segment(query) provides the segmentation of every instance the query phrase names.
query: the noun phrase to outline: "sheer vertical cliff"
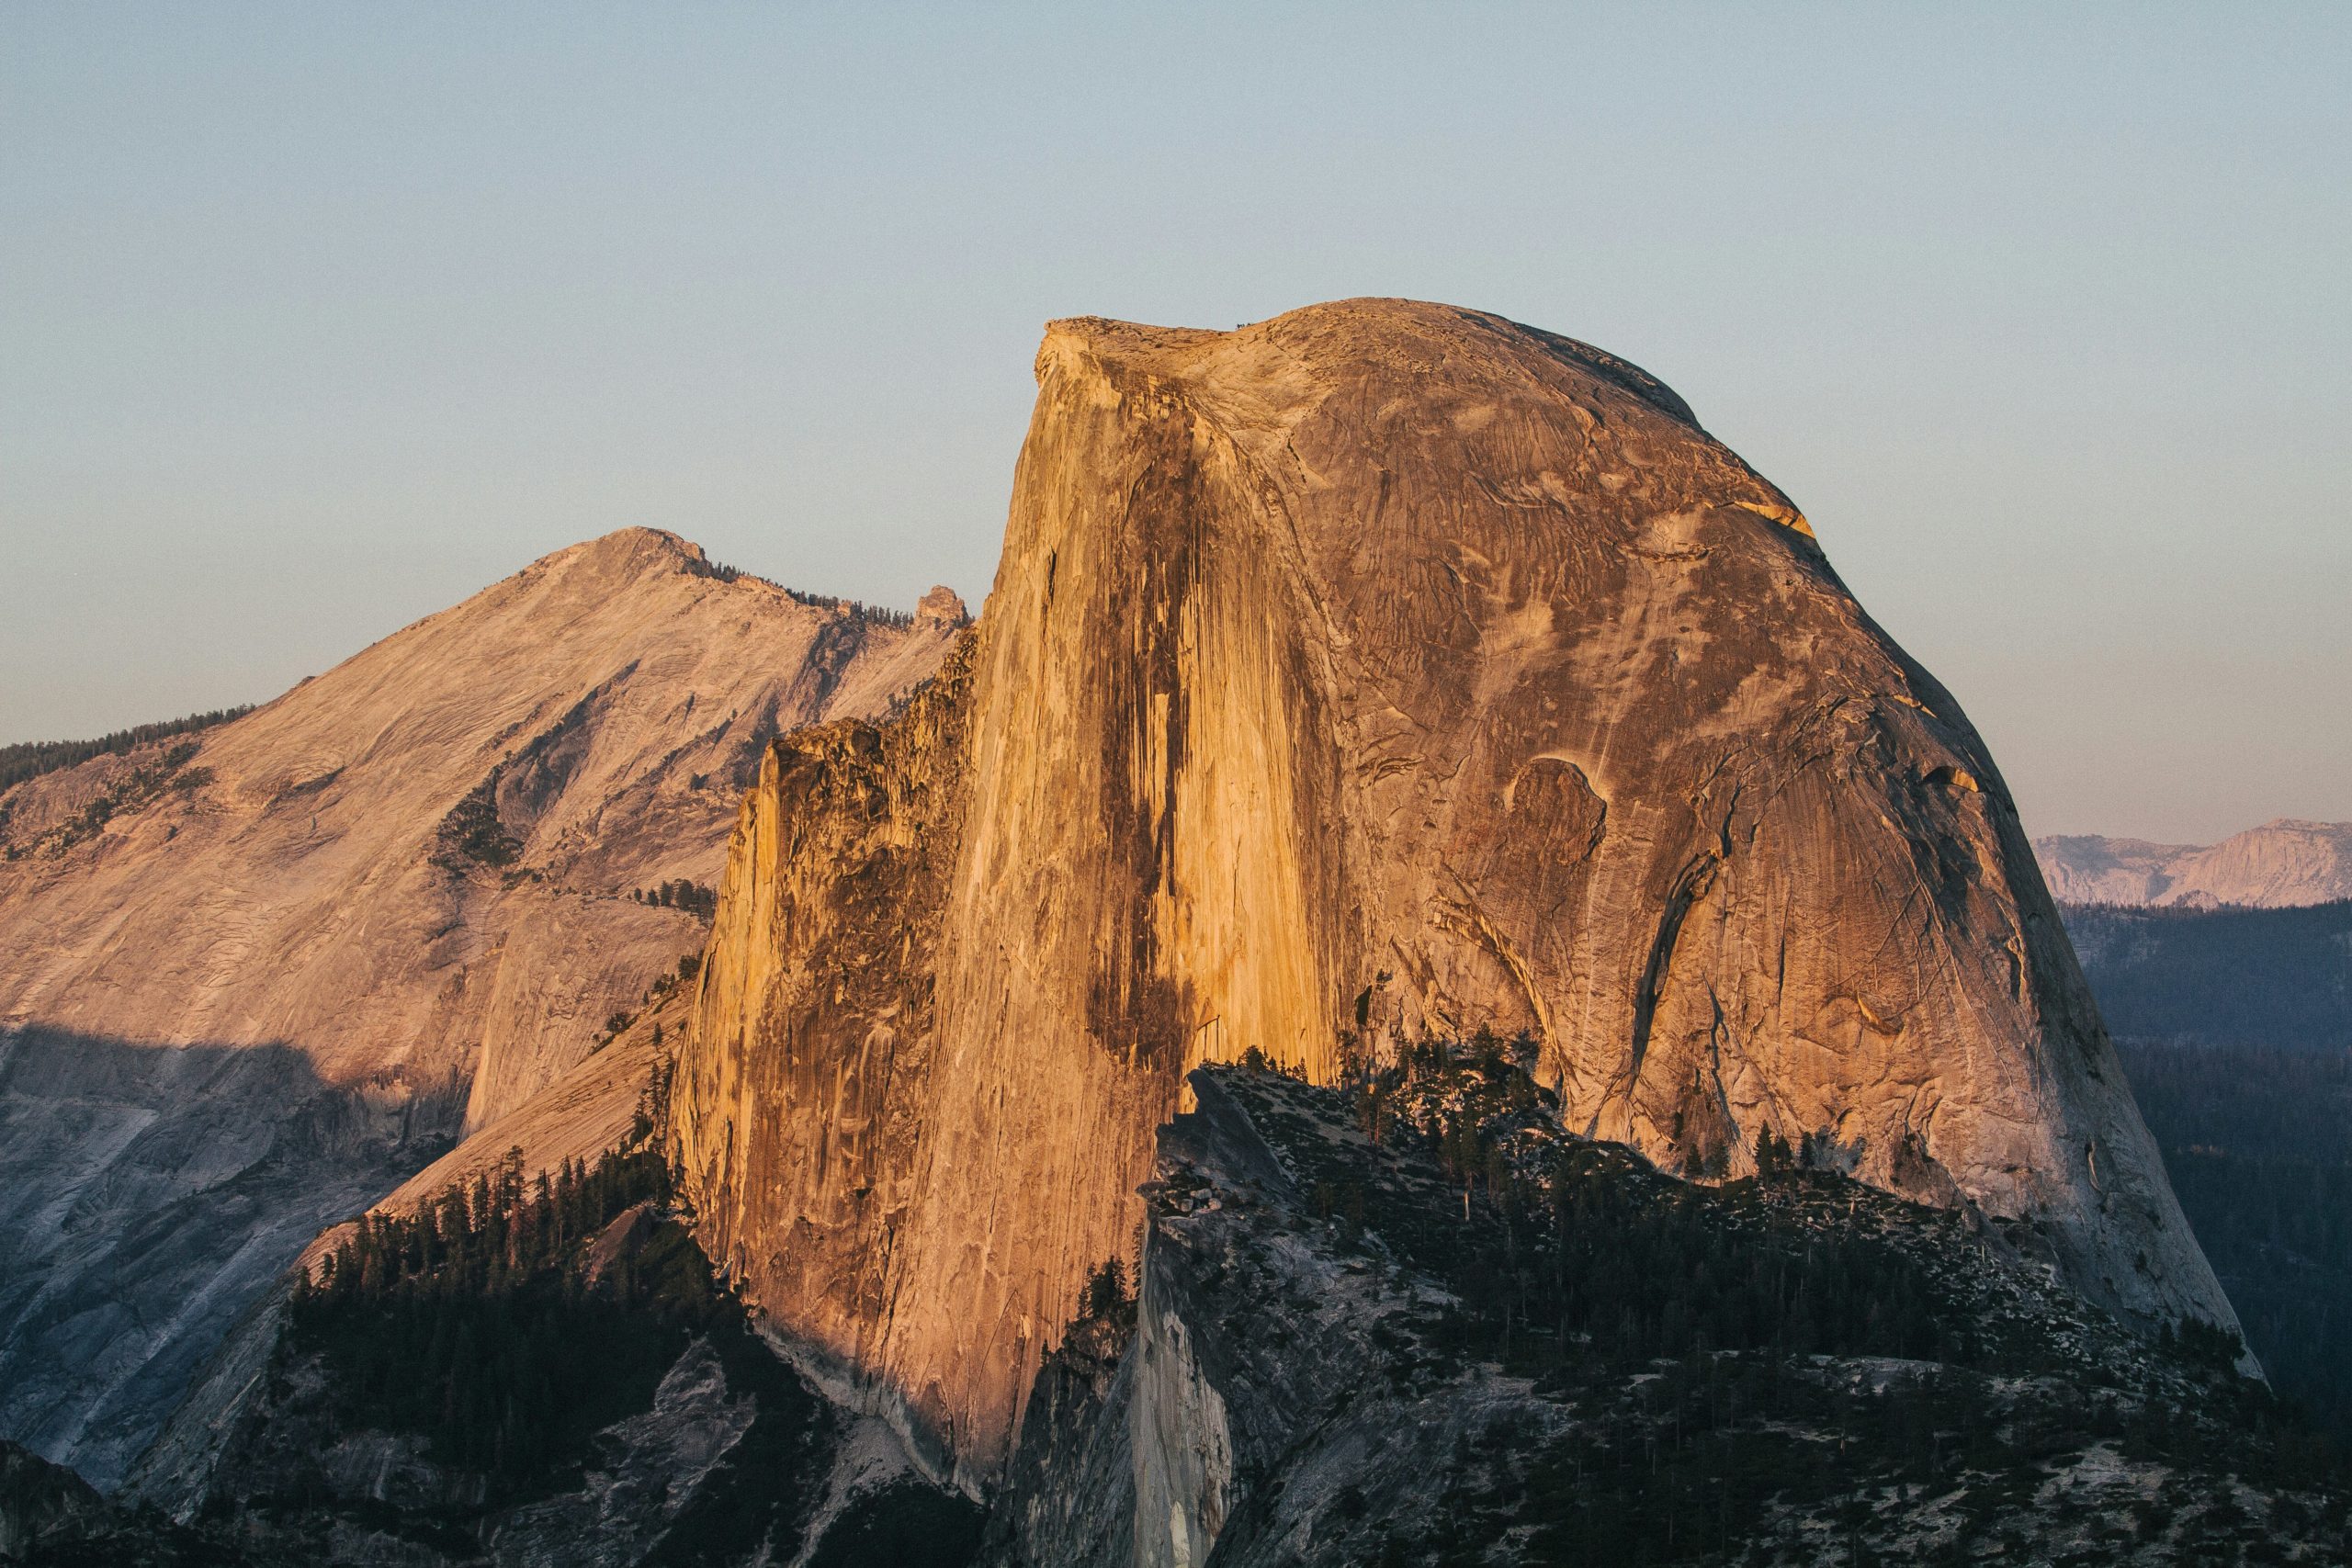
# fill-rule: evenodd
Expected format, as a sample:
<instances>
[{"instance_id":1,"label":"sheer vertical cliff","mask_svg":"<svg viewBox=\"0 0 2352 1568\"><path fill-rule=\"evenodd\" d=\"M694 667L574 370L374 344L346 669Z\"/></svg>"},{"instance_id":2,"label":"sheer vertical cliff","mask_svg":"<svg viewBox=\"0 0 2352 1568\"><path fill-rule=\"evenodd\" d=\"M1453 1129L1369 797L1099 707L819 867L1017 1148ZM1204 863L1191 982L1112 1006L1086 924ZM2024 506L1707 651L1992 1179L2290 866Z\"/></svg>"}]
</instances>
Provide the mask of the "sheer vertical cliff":
<instances>
[{"instance_id":1,"label":"sheer vertical cliff","mask_svg":"<svg viewBox=\"0 0 2352 1568\"><path fill-rule=\"evenodd\" d=\"M933 670L964 616L949 594L913 617L876 615L725 571L675 536L632 528L550 555L469 600L395 634L249 715L191 737L35 778L0 795L0 1429L110 1485L230 1324L322 1224L387 1192L462 1132L492 1124L590 1053L606 1020L706 938L696 916L633 897L662 883L716 881L736 804L777 729L847 713L878 713Z\"/></svg>"},{"instance_id":2,"label":"sheer vertical cliff","mask_svg":"<svg viewBox=\"0 0 2352 1568\"><path fill-rule=\"evenodd\" d=\"M1645 372L1586 345L1470 310L1363 299L1308 309L1226 334L1080 320L1048 328L999 574L981 625L922 699L881 727L846 724L779 739L739 818L694 1032L678 1069L675 1138L711 1248L787 1328L856 1370L977 1486L995 1475L1032 1375L1091 1264L1131 1248L1152 1136L1191 1066L1257 1049L1318 1079L1419 1032L1528 1032L1571 1124L1700 1177L1741 1174L1758 1129L1803 1137L1881 1188L2026 1220L2053 1264L2093 1299L2144 1317L2233 1318L2174 1201L1990 757L1952 699L1871 622L1836 577L1801 514Z\"/></svg>"}]
</instances>

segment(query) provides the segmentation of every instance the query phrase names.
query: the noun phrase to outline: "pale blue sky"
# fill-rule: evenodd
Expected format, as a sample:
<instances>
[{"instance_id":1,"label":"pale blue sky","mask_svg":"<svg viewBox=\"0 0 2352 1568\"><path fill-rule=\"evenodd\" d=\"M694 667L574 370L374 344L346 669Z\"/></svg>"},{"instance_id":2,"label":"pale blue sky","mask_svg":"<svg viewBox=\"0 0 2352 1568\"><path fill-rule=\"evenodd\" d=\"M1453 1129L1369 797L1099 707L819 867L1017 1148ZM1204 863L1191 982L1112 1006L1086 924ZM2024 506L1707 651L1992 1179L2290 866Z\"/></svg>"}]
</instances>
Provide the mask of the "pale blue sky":
<instances>
[{"instance_id":1,"label":"pale blue sky","mask_svg":"<svg viewBox=\"0 0 2352 1568\"><path fill-rule=\"evenodd\" d=\"M797 585L903 605L941 580L978 603L992 573L1041 322L1077 312L1217 327L1349 294L1404 294L1482 307L1589 339L1647 366L1803 506L1865 604L1955 690L1996 748L2032 829L2207 840L2277 814L2352 818L2352 6L335 6L17 4L0 12L0 739L60 737L263 696L560 546L634 522L677 529L725 559Z\"/></svg>"}]
</instances>

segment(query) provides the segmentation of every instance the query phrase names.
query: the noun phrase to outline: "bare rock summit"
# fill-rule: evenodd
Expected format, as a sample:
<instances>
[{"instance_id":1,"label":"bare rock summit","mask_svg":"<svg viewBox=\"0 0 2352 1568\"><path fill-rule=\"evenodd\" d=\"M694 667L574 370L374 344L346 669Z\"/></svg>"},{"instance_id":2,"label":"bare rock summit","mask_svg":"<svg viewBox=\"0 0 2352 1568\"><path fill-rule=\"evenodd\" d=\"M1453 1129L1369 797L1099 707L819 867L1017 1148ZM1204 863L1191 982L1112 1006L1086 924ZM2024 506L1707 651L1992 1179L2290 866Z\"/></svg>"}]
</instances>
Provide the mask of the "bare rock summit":
<instances>
[{"instance_id":1,"label":"bare rock summit","mask_svg":"<svg viewBox=\"0 0 2352 1568\"><path fill-rule=\"evenodd\" d=\"M0 795L0 1431L111 1485L239 1313L323 1225L380 1197L466 1131L488 1129L594 1049L609 1018L706 939L695 911L639 899L639 890L717 881L736 807L775 733L814 720L879 713L933 671L960 615L881 615L728 571L675 535L633 527L552 554L458 605L407 627L250 714L198 734L34 778Z\"/></svg>"},{"instance_id":2,"label":"bare rock summit","mask_svg":"<svg viewBox=\"0 0 2352 1568\"><path fill-rule=\"evenodd\" d=\"M737 823L693 1031L677 1069L673 1134L707 1247L775 1319L980 1487L1000 1473L1023 1397L1093 1266L1133 1248L1154 1137L1193 1066L1257 1051L1320 1082L1423 1032L1529 1034L1571 1125L1701 1179L1739 1176L1766 1128L1889 1190L1969 1212L2127 1317L2235 1321L2172 1195L1992 758L1951 696L1873 623L1838 580L1800 512L1640 368L1583 344L1476 311L1397 299L1317 305L1227 333L1080 319L1048 327L999 573L985 612L933 682L884 725L844 722L778 738Z\"/></svg>"}]
</instances>

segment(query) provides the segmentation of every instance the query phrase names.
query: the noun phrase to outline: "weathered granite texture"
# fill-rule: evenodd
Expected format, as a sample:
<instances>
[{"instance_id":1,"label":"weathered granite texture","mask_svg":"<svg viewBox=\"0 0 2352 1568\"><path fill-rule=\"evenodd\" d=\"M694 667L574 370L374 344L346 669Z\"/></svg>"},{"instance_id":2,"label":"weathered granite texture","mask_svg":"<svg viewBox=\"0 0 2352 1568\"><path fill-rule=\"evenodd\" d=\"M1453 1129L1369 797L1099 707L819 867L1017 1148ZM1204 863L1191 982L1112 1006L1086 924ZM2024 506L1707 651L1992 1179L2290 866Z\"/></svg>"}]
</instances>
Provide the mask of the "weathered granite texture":
<instances>
[{"instance_id":1,"label":"weathered granite texture","mask_svg":"<svg viewBox=\"0 0 2352 1568\"><path fill-rule=\"evenodd\" d=\"M964 617L949 594L912 617L879 617L721 571L675 536L632 528L551 555L461 604L405 628L245 716L195 736L32 779L0 795L0 1430L112 1487L231 1325L323 1224L368 1205L449 1145L526 1104L591 1051L607 1017L706 939L695 915L633 900L633 890L679 879L715 883L740 794L777 729L844 714L877 714L932 670Z\"/></svg>"},{"instance_id":2,"label":"weathered granite texture","mask_svg":"<svg viewBox=\"0 0 2352 1568\"><path fill-rule=\"evenodd\" d=\"M1684 402L1644 372L1588 345L1473 311L1400 300L1312 307L1227 333L1069 320L1048 328L999 574L979 628L933 686L888 724L832 726L780 740L741 816L678 1089L675 1143L708 1245L781 1324L865 1373L873 1394L984 1487L1001 1471L1030 1382L1091 1266L1132 1246L1154 1128L1177 1104L1185 1070L1256 1048L1319 1079L1423 1031L1532 1032L1572 1124L1700 1175L1737 1176L1759 1129L1828 1139L1863 1179L1894 1191L2038 1221L2066 1279L2128 1314L2234 1321L2172 1197L1992 761L1956 703L1855 604L1790 501L1698 426Z\"/></svg>"},{"instance_id":3,"label":"weathered granite texture","mask_svg":"<svg viewBox=\"0 0 2352 1568\"><path fill-rule=\"evenodd\" d=\"M2346 1542L2341 1480L2260 1472L2233 1374L2160 1352L2057 1284L1996 1233L1820 1173L1738 1185L1700 1203L1621 1149L1586 1147L1623 1213L1699 1209L1723 1253L1768 1269L1774 1253L1859 1246L1909 1257L1939 1291L1933 1312L1978 1345L1961 1363L1871 1354L1829 1342L1815 1354L1736 1344L1631 1355L1549 1333L1543 1311L1525 1317L1516 1350L1464 1335L1464 1310L1544 1277L1551 1263L1521 1249L1520 1281L1466 1263L1505 1224L1490 1190L1465 1204L1430 1143L1397 1126L1372 1144L1347 1095L1245 1069L1207 1068L1193 1077L1199 1107L1161 1132L1133 1331L1109 1366L1083 1343L1048 1358L982 1559L993 1568L1093 1568L1671 1561L1678 1540L1691 1559L1796 1565L1845 1561L2188 1562L2254 1544L2278 1561L2331 1562ZM1524 1175L1572 1144L1540 1106L1516 1120L1552 1137L1518 1144ZM1336 1184L1368 1198L1363 1229L1316 1201ZM1520 1189L1521 1242L1548 1232L1547 1201ZM1901 1432L1942 1433L1906 1460Z\"/></svg>"}]
</instances>

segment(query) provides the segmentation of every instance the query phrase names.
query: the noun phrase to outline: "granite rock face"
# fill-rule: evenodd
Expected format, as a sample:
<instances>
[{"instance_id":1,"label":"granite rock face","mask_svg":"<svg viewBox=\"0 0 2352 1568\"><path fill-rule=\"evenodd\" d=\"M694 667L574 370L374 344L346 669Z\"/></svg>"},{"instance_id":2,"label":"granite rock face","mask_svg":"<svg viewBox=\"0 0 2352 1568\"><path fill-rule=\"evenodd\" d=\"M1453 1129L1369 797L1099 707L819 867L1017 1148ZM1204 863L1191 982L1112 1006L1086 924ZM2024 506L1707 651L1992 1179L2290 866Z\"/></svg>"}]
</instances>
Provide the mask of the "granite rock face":
<instances>
[{"instance_id":1,"label":"granite rock face","mask_svg":"<svg viewBox=\"0 0 2352 1568\"><path fill-rule=\"evenodd\" d=\"M1089 1568L1667 1560L1695 1535L1724 1561L1967 1561L1990 1550L2020 1562L2194 1561L2220 1535L2296 1562L2327 1562L2343 1549L2341 1491L2314 1472L2267 1471L2230 1398L2235 1374L2162 1351L2084 1303L1992 1227L1866 1190L1831 1171L1787 1172L1696 1193L1614 1147L1566 1135L1542 1105L1487 1118L1457 1084L1429 1083L1419 1107L1479 1134L1521 1179L1471 1197L1402 1120L1371 1141L1356 1097L1247 1069L1206 1068L1193 1076L1198 1107L1161 1131L1134 1323L1107 1359L1088 1339L1110 1325L1087 1318L1040 1374L982 1562ZM1795 1345L1782 1325L1724 1333L1737 1312L1690 1333L1733 1276L1834 1253L1874 1275L1882 1312L1908 1277L1938 1328L1892 1355L1860 1313ZM1599 1283L1635 1251L1685 1224L1727 1269ZM1651 1282L1667 1303L1612 1344L1608 1314L1573 1305L1580 1292L1645 1294ZM2211 1422L2196 1436L2150 1437L2171 1419ZM1554 1274L1561 1242L1577 1249L1577 1280Z\"/></svg>"},{"instance_id":2,"label":"granite rock face","mask_svg":"<svg viewBox=\"0 0 2352 1568\"><path fill-rule=\"evenodd\" d=\"M378 1200L455 1142L530 1105L595 1046L607 1017L706 940L700 918L632 897L668 881L716 882L740 794L777 730L845 714L877 714L932 671L965 617L950 593L910 617L876 615L724 571L675 536L633 528L551 555L461 604L406 628L247 716L199 734L32 779L0 795L0 1430L113 1486L229 1327L322 1227ZM624 1121L639 1083L605 1085Z\"/></svg>"},{"instance_id":3,"label":"granite rock face","mask_svg":"<svg viewBox=\"0 0 2352 1568\"><path fill-rule=\"evenodd\" d=\"M1700 428L1682 400L1639 369L1589 346L1484 314L1401 300L1316 306L1226 334L1080 319L1048 328L999 574L983 619L933 685L888 724L831 726L780 739L740 817L674 1102L676 1146L707 1245L780 1324L860 1373L870 1394L983 1488L1001 1472L1031 1381L1091 1266L1132 1250L1153 1137L1192 1066L1258 1050L1320 1082L1420 1034L1530 1033L1571 1126L1705 1179L1743 1175L1758 1131L1814 1139L1865 1180L1897 1193L2031 1221L2066 1280L2130 1316L2234 1321L2170 1193L1996 767L1953 699L1860 610L1788 499Z\"/></svg>"},{"instance_id":4,"label":"granite rock face","mask_svg":"<svg viewBox=\"0 0 2352 1568\"><path fill-rule=\"evenodd\" d=\"M2352 898L2352 824L2279 818L2208 846L2164 844L2093 835L2043 837L2033 842L2052 895L2064 902L2171 906L2235 905L2264 908L2303 906Z\"/></svg>"}]
</instances>

